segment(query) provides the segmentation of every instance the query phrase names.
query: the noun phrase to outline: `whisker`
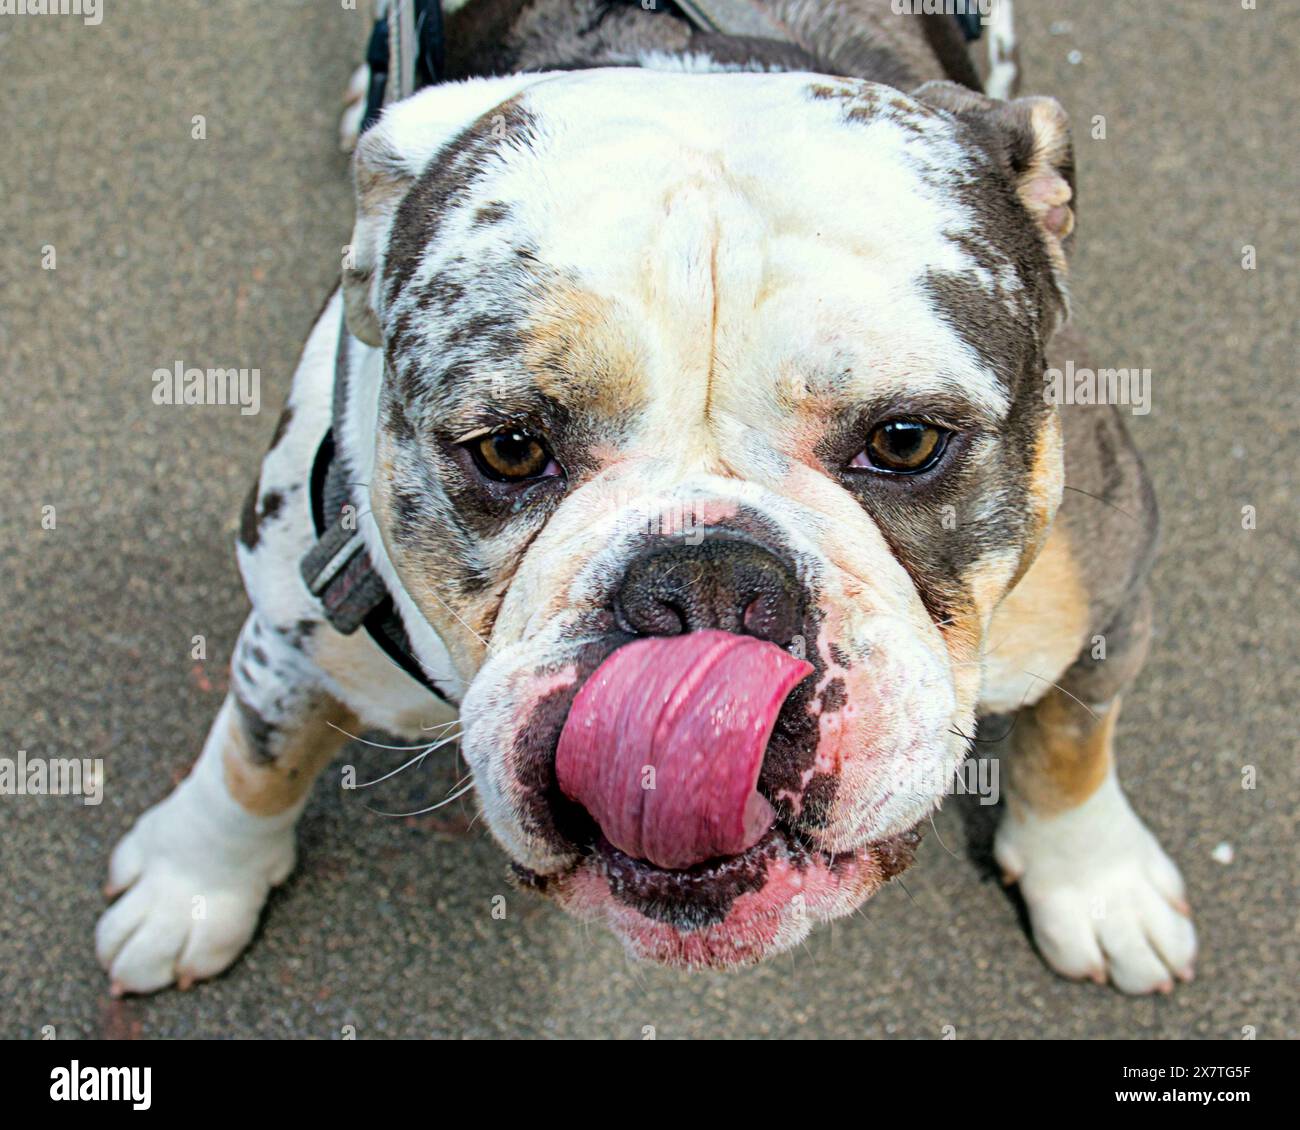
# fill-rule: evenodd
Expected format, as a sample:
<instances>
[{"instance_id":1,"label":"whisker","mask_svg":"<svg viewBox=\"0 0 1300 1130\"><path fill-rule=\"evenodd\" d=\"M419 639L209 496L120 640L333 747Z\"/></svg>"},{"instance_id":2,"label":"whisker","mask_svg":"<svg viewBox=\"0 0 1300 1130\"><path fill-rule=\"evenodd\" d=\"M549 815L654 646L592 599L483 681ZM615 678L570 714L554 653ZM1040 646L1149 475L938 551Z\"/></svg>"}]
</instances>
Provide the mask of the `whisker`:
<instances>
[{"instance_id":1,"label":"whisker","mask_svg":"<svg viewBox=\"0 0 1300 1130\"><path fill-rule=\"evenodd\" d=\"M1063 489L1091 498L1107 506L1133 521L1137 522L1139 519L1125 510L1106 499L1085 490L1065 484Z\"/></svg>"},{"instance_id":2,"label":"whisker","mask_svg":"<svg viewBox=\"0 0 1300 1130\"><path fill-rule=\"evenodd\" d=\"M1064 694L1086 710L1094 720L1100 720L1098 715L1084 702L1059 684L1045 678L1032 672L1022 669L1023 673L1044 682ZM1023 698L1021 708L1023 708L1024 702Z\"/></svg>"},{"instance_id":3,"label":"whisker","mask_svg":"<svg viewBox=\"0 0 1300 1130\"><path fill-rule=\"evenodd\" d=\"M463 775L452 784L451 788L455 790L472 779L472 770Z\"/></svg>"},{"instance_id":4,"label":"whisker","mask_svg":"<svg viewBox=\"0 0 1300 1130\"><path fill-rule=\"evenodd\" d=\"M1010 725L1003 734L995 738L980 738L964 734L959 728L954 727L950 728L949 732L964 739L969 742L977 744L997 744L1004 740L1014 730L1019 718L1018 708Z\"/></svg>"},{"instance_id":5,"label":"whisker","mask_svg":"<svg viewBox=\"0 0 1300 1130\"><path fill-rule=\"evenodd\" d=\"M428 747L429 743L421 743L413 745L395 745L373 742L363 737L353 734L330 721L326 724L353 740L374 748L399 751L424 750Z\"/></svg>"},{"instance_id":6,"label":"whisker","mask_svg":"<svg viewBox=\"0 0 1300 1130\"><path fill-rule=\"evenodd\" d=\"M441 808L453 802L472 790L474 785L470 784L440 801L426 808L410 812L385 812L365 806L368 811L378 815L401 818L423 815Z\"/></svg>"},{"instance_id":7,"label":"whisker","mask_svg":"<svg viewBox=\"0 0 1300 1130\"><path fill-rule=\"evenodd\" d=\"M395 769L372 781L356 786L360 788L370 787L391 778L409 767L420 762L431 753L455 740L460 735L453 735L423 748L422 752Z\"/></svg>"},{"instance_id":8,"label":"whisker","mask_svg":"<svg viewBox=\"0 0 1300 1130\"><path fill-rule=\"evenodd\" d=\"M428 726L420 726L422 732L431 732L438 729L446 729L459 724L461 719L457 718L450 721L442 723L433 723Z\"/></svg>"},{"instance_id":9,"label":"whisker","mask_svg":"<svg viewBox=\"0 0 1300 1130\"><path fill-rule=\"evenodd\" d=\"M932 809L929 815L929 817L935 837L940 843L944 850L953 858L959 858L945 843L936 826L934 820L934 813Z\"/></svg>"}]
</instances>

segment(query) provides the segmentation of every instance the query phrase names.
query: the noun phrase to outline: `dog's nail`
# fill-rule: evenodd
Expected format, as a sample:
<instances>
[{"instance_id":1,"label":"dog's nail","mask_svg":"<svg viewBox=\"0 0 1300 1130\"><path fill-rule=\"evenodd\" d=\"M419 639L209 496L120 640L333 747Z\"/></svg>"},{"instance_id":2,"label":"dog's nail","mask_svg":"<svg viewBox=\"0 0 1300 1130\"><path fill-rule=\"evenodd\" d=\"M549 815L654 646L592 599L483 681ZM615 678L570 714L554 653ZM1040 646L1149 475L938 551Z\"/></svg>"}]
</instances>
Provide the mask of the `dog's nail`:
<instances>
[{"instance_id":1,"label":"dog's nail","mask_svg":"<svg viewBox=\"0 0 1300 1130\"><path fill-rule=\"evenodd\" d=\"M1155 986L1155 990L1163 995L1168 995L1172 993L1173 989L1173 984L1172 980L1167 980Z\"/></svg>"},{"instance_id":2,"label":"dog's nail","mask_svg":"<svg viewBox=\"0 0 1300 1130\"><path fill-rule=\"evenodd\" d=\"M110 996L115 999L121 999L126 994L126 990L120 981L116 980L111 982L109 990Z\"/></svg>"},{"instance_id":3,"label":"dog's nail","mask_svg":"<svg viewBox=\"0 0 1300 1130\"><path fill-rule=\"evenodd\" d=\"M178 974L176 983L179 990L183 991L187 991L192 988L195 982L195 978L192 974L185 973Z\"/></svg>"},{"instance_id":4,"label":"dog's nail","mask_svg":"<svg viewBox=\"0 0 1300 1130\"><path fill-rule=\"evenodd\" d=\"M1008 887L1017 883L1020 876L1003 870L1001 877L1001 882L1004 887Z\"/></svg>"},{"instance_id":5,"label":"dog's nail","mask_svg":"<svg viewBox=\"0 0 1300 1130\"><path fill-rule=\"evenodd\" d=\"M103 897L110 899L114 898L124 890L124 887L110 883L106 883L103 888Z\"/></svg>"},{"instance_id":6,"label":"dog's nail","mask_svg":"<svg viewBox=\"0 0 1300 1130\"><path fill-rule=\"evenodd\" d=\"M1191 906L1185 898L1179 898L1172 901L1173 908L1185 917L1191 917Z\"/></svg>"},{"instance_id":7,"label":"dog's nail","mask_svg":"<svg viewBox=\"0 0 1300 1130\"><path fill-rule=\"evenodd\" d=\"M1192 982L1195 978L1195 973L1194 966L1190 964L1182 970L1177 972L1176 976L1181 980L1185 982Z\"/></svg>"},{"instance_id":8,"label":"dog's nail","mask_svg":"<svg viewBox=\"0 0 1300 1130\"><path fill-rule=\"evenodd\" d=\"M1107 977L1104 969L1095 968L1088 971L1086 975L1087 979L1098 985L1105 985L1107 982Z\"/></svg>"}]
</instances>

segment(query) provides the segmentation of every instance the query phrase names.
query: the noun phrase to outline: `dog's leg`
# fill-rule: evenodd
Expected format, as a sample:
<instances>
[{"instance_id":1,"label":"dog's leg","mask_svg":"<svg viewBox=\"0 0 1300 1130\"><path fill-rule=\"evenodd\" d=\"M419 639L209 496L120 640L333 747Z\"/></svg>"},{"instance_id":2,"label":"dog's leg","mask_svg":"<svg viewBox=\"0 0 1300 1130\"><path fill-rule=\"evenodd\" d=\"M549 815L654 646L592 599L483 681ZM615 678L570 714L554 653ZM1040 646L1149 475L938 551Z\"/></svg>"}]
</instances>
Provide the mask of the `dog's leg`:
<instances>
[{"instance_id":1,"label":"dog's leg","mask_svg":"<svg viewBox=\"0 0 1300 1130\"><path fill-rule=\"evenodd\" d=\"M321 689L319 673L303 653L277 632L262 627L254 613L246 622L235 653L232 690L217 715L196 766L170 796L144 814L115 848L110 862L108 894L122 894L101 918L96 931L97 956L111 976L115 992L146 992L215 975L232 963L249 941L270 888L286 879L295 863L294 827L312 782L345 737L334 725L350 731L356 723L349 712Z\"/></svg>"},{"instance_id":2,"label":"dog's leg","mask_svg":"<svg viewBox=\"0 0 1300 1130\"><path fill-rule=\"evenodd\" d=\"M1008 809L995 839L995 855L1008 880L1017 880L1028 908L1035 940L1047 963L1064 976L1112 982L1126 993L1169 991L1175 978L1190 979L1197 945L1179 871L1129 805L1115 774L1113 735L1120 704L1119 692L1133 679L1145 656L1150 620L1146 597L1104 633L1108 658L1095 660L1090 649L1061 677L1060 685L1016 716L1008 776Z\"/></svg>"}]
</instances>

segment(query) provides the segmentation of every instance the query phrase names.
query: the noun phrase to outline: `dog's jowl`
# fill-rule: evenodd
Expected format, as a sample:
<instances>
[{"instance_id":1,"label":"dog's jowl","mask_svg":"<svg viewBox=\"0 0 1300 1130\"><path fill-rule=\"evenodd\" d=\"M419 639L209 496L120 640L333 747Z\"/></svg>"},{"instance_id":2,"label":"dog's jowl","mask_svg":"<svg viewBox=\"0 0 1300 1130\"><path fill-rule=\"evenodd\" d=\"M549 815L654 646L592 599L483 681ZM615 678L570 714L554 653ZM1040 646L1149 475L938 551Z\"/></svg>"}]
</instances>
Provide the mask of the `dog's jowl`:
<instances>
[{"instance_id":1,"label":"dog's jowl","mask_svg":"<svg viewBox=\"0 0 1300 1130\"><path fill-rule=\"evenodd\" d=\"M356 219L345 276L308 339L284 416L247 503L237 554L253 608L236 649L231 689L191 775L122 839L110 862L115 901L98 926L98 954L120 991L146 991L217 974L249 943L268 891L294 867L294 827L313 779L348 732L364 726L419 737L422 726L459 719L478 802L519 883L614 931L633 955L672 965L722 967L761 961L856 907L911 862L921 828L953 781L982 712L1016 712L995 856L1023 893L1040 953L1060 973L1148 993L1190 975L1196 945L1177 871L1123 797L1112 754L1118 706L1142 664L1151 619L1145 586L1156 526L1151 492L1115 407L1044 397L1044 372L1087 360L1069 322L1068 259L1074 236L1074 172L1067 120L1052 99L988 97L959 41L882 0L826 21L823 4L780 5L789 41L733 40L697 33L679 15L616 4L594 25L559 0L530 5L530 34L471 3L448 18L450 81L389 107L355 146ZM1009 24L996 14L1004 86Z\"/></svg>"}]
</instances>

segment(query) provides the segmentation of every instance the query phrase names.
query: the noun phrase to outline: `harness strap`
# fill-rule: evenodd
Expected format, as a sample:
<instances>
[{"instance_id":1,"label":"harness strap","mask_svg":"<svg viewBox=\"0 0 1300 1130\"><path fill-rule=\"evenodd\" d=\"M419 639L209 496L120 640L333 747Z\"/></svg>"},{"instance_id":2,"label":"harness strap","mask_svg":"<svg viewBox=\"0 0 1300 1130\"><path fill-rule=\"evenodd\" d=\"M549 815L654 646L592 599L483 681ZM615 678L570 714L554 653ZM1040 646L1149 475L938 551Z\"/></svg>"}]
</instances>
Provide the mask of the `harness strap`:
<instances>
[{"instance_id":1,"label":"harness strap","mask_svg":"<svg viewBox=\"0 0 1300 1130\"><path fill-rule=\"evenodd\" d=\"M389 74L392 84L386 95L385 103L391 103L406 97L415 92L417 63L419 53L416 8L424 5L402 0L393 0L388 17L389 43Z\"/></svg>"},{"instance_id":2,"label":"harness strap","mask_svg":"<svg viewBox=\"0 0 1300 1130\"><path fill-rule=\"evenodd\" d=\"M428 677L412 653L409 637L391 595L372 562L358 528L359 517L351 499L345 464L336 454L333 428L328 430L318 450L311 473L310 496L317 541L301 560L300 571L308 590L319 600L326 620L341 634L352 635L361 627L397 666L443 701L451 703L449 696Z\"/></svg>"}]
</instances>

